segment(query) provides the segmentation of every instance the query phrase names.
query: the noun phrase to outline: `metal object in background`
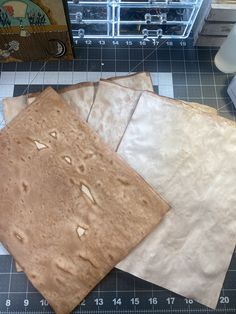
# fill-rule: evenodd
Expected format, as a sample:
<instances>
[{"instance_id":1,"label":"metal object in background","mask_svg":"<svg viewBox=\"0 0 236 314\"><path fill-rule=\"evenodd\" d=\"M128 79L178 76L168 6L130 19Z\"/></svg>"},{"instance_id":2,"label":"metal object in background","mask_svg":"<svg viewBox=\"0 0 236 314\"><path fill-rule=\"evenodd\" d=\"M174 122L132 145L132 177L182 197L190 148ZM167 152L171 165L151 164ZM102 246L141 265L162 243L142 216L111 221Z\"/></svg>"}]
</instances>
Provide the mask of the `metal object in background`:
<instances>
[{"instance_id":1,"label":"metal object in background","mask_svg":"<svg viewBox=\"0 0 236 314\"><path fill-rule=\"evenodd\" d=\"M230 97L236 109L236 75L231 81L229 85L227 90L228 94Z\"/></svg>"},{"instance_id":2,"label":"metal object in background","mask_svg":"<svg viewBox=\"0 0 236 314\"><path fill-rule=\"evenodd\" d=\"M67 1L68 5L73 37L75 41L83 38L87 39L100 38L104 39L108 38L119 39L145 39L185 39L189 36L203 0L144 0L140 1L128 0L85 0L81 1L76 0L72 1Z\"/></svg>"}]
</instances>

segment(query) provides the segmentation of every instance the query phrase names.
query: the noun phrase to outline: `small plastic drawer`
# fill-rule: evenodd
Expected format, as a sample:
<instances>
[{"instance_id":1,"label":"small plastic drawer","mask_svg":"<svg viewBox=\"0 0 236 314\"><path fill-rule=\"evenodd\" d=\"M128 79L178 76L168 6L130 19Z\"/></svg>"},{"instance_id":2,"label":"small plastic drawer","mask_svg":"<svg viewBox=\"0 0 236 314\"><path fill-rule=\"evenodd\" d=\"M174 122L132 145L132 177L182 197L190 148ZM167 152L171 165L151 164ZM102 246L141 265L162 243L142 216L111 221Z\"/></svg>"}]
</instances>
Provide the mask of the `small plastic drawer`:
<instances>
[{"instance_id":1,"label":"small plastic drawer","mask_svg":"<svg viewBox=\"0 0 236 314\"><path fill-rule=\"evenodd\" d=\"M74 38L82 38L92 36L102 36L106 37L109 33L109 23L84 23L80 24L77 24L75 29L72 28L72 33Z\"/></svg>"},{"instance_id":2,"label":"small plastic drawer","mask_svg":"<svg viewBox=\"0 0 236 314\"><path fill-rule=\"evenodd\" d=\"M70 19L72 24L79 23L83 21L107 21L108 18L109 20L109 13L110 9L111 8L106 5L86 5L78 4L80 5L73 6L71 7L70 12Z\"/></svg>"},{"instance_id":3,"label":"small plastic drawer","mask_svg":"<svg viewBox=\"0 0 236 314\"><path fill-rule=\"evenodd\" d=\"M193 10L192 8L180 8L176 9L156 8L137 8L121 7L120 10L120 21L123 22L128 22L132 21L141 22L149 24L160 24L180 22L188 22Z\"/></svg>"},{"instance_id":4,"label":"small plastic drawer","mask_svg":"<svg viewBox=\"0 0 236 314\"><path fill-rule=\"evenodd\" d=\"M154 38L158 38L164 36L170 36L168 35L174 36L178 36L183 34L185 27L182 25L151 25L131 24L120 24L119 29L119 35L127 37L134 37L145 38L149 37Z\"/></svg>"}]
</instances>

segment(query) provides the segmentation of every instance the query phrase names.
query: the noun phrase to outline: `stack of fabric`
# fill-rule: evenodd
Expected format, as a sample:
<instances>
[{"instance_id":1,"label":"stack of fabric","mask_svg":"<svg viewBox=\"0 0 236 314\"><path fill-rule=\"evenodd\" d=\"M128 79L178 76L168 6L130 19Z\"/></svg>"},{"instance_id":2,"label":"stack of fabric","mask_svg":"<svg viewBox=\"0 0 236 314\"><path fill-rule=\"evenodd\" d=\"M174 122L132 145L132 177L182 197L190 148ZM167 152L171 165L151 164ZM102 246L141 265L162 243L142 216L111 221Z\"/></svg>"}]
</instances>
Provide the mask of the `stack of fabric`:
<instances>
[{"instance_id":1,"label":"stack of fabric","mask_svg":"<svg viewBox=\"0 0 236 314\"><path fill-rule=\"evenodd\" d=\"M4 180L0 185L0 240L14 257L18 265L49 302L57 313L69 313L109 271L115 266L125 271L206 305L215 308L234 249L236 236L236 199L234 183L236 176L236 167L233 160L236 150L236 128L233 122L218 116L216 111L210 107L159 96L153 93L151 80L148 73L138 73L132 76L113 78L95 83L81 83L55 92L50 87L40 94L30 94L4 100L4 113L7 126L0 132L0 165Z\"/></svg>"}]
</instances>

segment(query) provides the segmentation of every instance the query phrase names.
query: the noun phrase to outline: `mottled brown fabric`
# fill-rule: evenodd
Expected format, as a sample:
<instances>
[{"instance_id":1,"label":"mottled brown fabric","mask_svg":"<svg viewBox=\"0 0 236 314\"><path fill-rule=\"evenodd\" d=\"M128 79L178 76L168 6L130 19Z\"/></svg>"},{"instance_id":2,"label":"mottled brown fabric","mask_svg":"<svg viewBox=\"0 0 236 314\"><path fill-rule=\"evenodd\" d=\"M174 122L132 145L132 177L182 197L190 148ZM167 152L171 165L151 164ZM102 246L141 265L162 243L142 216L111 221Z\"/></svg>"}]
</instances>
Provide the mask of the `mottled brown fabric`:
<instances>
[{"instance_id":1,"label":"mottled brown fabric","mask_svg":"<svg viewBox=\"0 0 236 314\"><path fill-rule=\"evenodd\" d=\"M97 90L98 84L99 83L87 82L80 83L65 87L58 90L58 92L69 105L71 105L74 110L79 113L81 117L85 120L87 120L94 101ZM111 77L106 80L101 80L101 82L111 82L117 84L124 87L128 87L132 89L136 89L153 91L152 81L149 73L143 72L139 72L131 75L118 77ZM20 111L32 103L40 93L31 93L27 95L23 95L18 97L10 97L3 100L3 107L5 122L7 123L11 121ZM18 272L22 271L21 267L16 263L16 271ZM118 145L114 141L114 149ZM133 105L136 104L136 100L132 101ZM94 120L91 119L90 124L93 124ZM130 91L130 93L137 94L133 91ZM95 106L94 110L97 110L97 106ZM120 89L119 85L117 89ZM119 122L119 119L116 120ZM100 134L101 136L104 134Z\"/></svg>"},{"instance_id":2,"label":"mottled brown fabric","mask_svg":"<svg viewBox=\"0 0 236 314\"><path fill-rule=\"evenodd\" d=\"M97 283L147 235L159 222L169 207L148 184L117 155L108 148L94 131L61 99L56 92L49 88L42 93L33 104L24 110L0 132L0 169L4 180L0 180L0 240L21 266L33 284L49 302L57 314L65 314L71 312Z\"/></svg>"}]
</instances>

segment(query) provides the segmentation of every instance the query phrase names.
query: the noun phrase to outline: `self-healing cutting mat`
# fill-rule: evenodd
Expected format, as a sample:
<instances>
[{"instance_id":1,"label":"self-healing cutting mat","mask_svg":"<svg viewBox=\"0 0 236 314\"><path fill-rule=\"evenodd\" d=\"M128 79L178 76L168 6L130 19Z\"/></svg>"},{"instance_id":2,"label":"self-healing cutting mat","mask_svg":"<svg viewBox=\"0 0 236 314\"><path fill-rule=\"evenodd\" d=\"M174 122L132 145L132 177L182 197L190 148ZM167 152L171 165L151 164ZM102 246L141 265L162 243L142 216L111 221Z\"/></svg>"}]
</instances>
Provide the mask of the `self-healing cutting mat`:
<instances>
[{"instance_id":1,"label":"self-healing cutting mat","mask_svg":"<svg viewBox=\"0 0 236 314\"><path fill-rule=\"evenodd\" d=\"M147 70L151 72L154 88L159 94L180 99L208 104L217 109L219 114L234 119L234 109L226 92L226 87L231 77L219 72L214 66L213 61L216 51L208 49L161 49L129 46L128 48L118 47L108 49L103 47L96 49L89 46L78 49L80 59L72 62L52 62L45 64L39 62L12 64L3 64L0 80L0 98L18 96L23 93L40 91L50 83L56 88L88 80L95 81L101 78L128 74L130 70L132 72ZM162 288L115 269L90 293L81 306L77 308L76 313L87 313L91 314L99 312L108 314L113 313L157 313L161 314L168 313L188 314L211 313L235 313L236 303L236 292L235 288L236 274L236 259L234 254L221 294L216 312L211 310L191 300L182 297ZM45 300L32 286L26 279L24 274L17 274L10 255L1 255L0 260L1 267L0 274L0 308L3 313L51 313L51 309Z\"/></svg>"},{"instance_id":2,"label":"self-healing cutting mat","mask_svg":"<svg viewBox=\"0 0 236 314\"><path fill-rule=\"evenodd\" d=\"M135 247L160 221L163 215L168 211L169 207L151 188L148 184L107 147L79 116L75 114L55 91L48 89L39 96L35 102L11 122L0 134L1 157L0 162L5 181L0 184L1 197L0 216L0 239L13 255L34 285L45 297L57 313L69 313L109 271Z\"/></svg>"}]
</instances>

